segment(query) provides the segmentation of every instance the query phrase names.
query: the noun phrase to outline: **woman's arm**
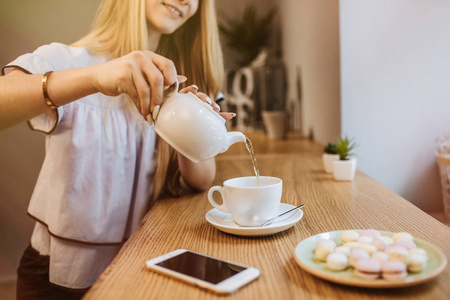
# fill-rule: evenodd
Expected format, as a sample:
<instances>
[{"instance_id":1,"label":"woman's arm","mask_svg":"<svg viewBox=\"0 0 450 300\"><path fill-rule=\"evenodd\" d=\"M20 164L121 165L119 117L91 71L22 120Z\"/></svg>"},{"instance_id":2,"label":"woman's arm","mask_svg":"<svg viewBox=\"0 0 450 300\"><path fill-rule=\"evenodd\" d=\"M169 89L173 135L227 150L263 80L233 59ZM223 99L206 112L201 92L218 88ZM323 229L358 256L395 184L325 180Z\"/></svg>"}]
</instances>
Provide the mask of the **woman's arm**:
<instances>
[{"instance_id":1,"label":"woman's arm","mask_svg":"<svg viewBox=\"0 0 450 300\"><path fill-rule=\"evenodd\" d=\"M31 119L50 110L49 106L45 103L41 86L42 82L42 74L31 75L16 69L7 75L0 78L0 129L4 129ZM80 68L54 72L49 76L47 89L53 103L58 106L66 104L75 100L96 92L91 82L90 73L86 68Z\"/></svg>"},{"instance_id":2,"label":"woman's arm","mask_svg":"<svg viewBox=\"0 0 450 300\"><path fill-rule=\"evenodd\" d=\"M197 191L203 191L210 187L215 177L216 171L216 166L214 158L196 163L191 161L182 155L178 153L178 162L182 178L187 185L193 189Z\"/></svg>"},{"instance_id":3,"label":"woman's arm","mask_svg":"<svg viewBox=\"0 0 450 300\"><path fill-rule=\"evenodd\" d=\"M48 95L55 105L60 106L94 93L99 92L109 96L117 96L124 93L129 95L142 115L146 119L156 105L160 105L162 101L163 89L165 85L172 85L177 78L176 69L172 61L149 51L136 51L127 55L104 64L81 68L76 68L53 72L49 77L47 83ZM30 75L18 70L14 70L6 76L0 77L0 130L28 120L50 110L44 100L42 89L42 74Z\"/></svg>"}]
</instances>

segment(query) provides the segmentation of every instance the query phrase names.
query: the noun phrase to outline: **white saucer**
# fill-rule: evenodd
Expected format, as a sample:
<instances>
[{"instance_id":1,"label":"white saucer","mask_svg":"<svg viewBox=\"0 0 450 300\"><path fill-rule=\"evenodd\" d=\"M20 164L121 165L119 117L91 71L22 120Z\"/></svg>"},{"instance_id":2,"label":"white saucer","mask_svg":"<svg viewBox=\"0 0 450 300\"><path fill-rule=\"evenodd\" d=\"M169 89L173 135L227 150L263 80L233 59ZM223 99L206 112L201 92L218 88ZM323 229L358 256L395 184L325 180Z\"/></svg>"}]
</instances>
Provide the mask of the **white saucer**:
<instances>
[{"instance_id":1,"label":"white saucer","mask_svg":"<svg viewBox=\"0 0 450 300\"><path fill-rule=\"evenodd\" d=\"M206 215L206 220L216 228L224 232L236 235L245 236L265 236L274 234L285 230L291 227L299 221L303 216L303 211L299 209L282 217L278 220L267 226L261 227L244 227L236 224L230 214L218 210L214 208L209 211ZM281 202L278 213L280 214L295 207L295 206Z\"/></svg>"}]
</instances>

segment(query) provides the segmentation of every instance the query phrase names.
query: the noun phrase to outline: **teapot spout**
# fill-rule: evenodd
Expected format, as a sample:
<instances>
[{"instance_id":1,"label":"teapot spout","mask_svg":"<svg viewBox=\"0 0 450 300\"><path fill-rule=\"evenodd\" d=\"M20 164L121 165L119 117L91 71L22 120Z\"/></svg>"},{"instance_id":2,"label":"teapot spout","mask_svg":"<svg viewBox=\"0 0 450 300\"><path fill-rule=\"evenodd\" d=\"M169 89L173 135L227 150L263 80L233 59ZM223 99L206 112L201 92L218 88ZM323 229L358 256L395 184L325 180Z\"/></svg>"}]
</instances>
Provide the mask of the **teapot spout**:
<instances>
[{"instance_id":1,"label":"teapot spout","mask_svg":"<svg viewBox=\"0 0 450 300\"><path fill-rule=\"evenodd\" d=\"M226 137L226 148L221 152L224 152L232 145L238 142L244 142L246 141L246 137L243 133L236 131L231 131L233 132L228 132Z\"/></svg>"}]
</instances>

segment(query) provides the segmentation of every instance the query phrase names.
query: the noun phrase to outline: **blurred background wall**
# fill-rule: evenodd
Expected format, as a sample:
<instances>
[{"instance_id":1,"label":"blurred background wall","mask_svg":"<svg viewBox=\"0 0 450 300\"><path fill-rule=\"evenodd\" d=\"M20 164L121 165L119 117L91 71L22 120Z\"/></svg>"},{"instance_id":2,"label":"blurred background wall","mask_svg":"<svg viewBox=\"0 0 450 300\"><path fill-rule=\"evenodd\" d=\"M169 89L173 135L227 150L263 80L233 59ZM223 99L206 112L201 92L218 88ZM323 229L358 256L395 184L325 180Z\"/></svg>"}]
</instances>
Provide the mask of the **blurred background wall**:
<instances>
[{"instance_id":1,"label":"blurred background wall","mask_svg":"<svg viewBox=\"0 0 450 300\"><path fill-rule=\"evenodd\" d=\"M342 132L354 138L359 145L357 149L358 168L427 212L442 211L442 195L437 164L434 155L436 148L435 140L441 134L450 131L450 0L394 0L360 1L340 0L341 77L341 108Z\"/></svg>"},{"instance_id":2,"label":"blurred background wall","mask_svg":"<svg viewBox=\"0 0 450 300\"><path fill-rule=\"evenodd\" d=\"M334 142L340 133L341 120L340 115L340 73L339 50L339 2L326 0L282 0L280 3L282 42L283 57L288 71L288 95L289 99L298 98L296 87L296 80L301 79L301 129L306 136L312 135L314 139L324 144L328 142Z\"/></svg>"}]
</instances>

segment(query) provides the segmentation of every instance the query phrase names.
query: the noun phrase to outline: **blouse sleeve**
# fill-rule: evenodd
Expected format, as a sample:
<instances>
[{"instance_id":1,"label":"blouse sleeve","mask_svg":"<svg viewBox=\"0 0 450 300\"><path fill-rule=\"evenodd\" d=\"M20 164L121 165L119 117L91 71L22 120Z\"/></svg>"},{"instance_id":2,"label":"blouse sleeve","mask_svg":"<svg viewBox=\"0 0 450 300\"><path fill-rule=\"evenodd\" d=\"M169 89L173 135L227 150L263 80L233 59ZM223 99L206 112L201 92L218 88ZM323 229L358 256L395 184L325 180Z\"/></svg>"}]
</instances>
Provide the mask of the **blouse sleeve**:
<instances>
[{"instance_id":1,"label":"blouse sleeve","mask_svg":"<svg viewBox=\"0 0 450 300\"><path fill-rule=\"evenodd\" d=\"M3 75L9 74L13 69L18 69L28 74L42 74L48 71L56 71L70 68L70 61L64 48L68 46L57 43L53 43L51 44L40 47L32 53L24 54L5 66L2 70ZM64 111L63 107L58 107L58 108L38 116L28 121L28 124L31 129L37 131L47 134L51 134L56 128L63 116Z\"/></svg>"}]
</instances>

